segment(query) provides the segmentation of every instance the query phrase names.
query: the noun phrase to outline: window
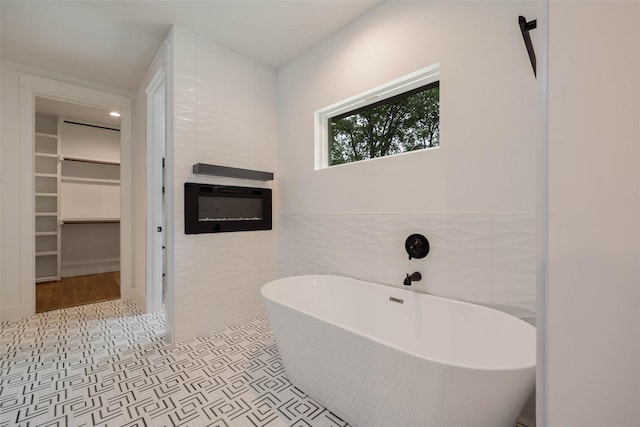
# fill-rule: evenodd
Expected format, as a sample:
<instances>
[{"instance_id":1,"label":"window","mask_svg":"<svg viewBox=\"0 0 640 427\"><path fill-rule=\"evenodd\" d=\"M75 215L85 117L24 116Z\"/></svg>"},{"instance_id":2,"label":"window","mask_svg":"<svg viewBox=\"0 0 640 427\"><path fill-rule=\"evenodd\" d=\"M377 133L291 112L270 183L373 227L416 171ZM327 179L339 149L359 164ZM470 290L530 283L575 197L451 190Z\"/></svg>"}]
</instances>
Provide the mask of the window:
<instances>
[{"instance_id":1,"label":"window","mask_svg":"<svg viewBox=\"0 0 640 427\"><path fill-rule=\"evenodd\" d=\"M437 148L440 144L440 98L439 63L354 97L316 112L316 169L348 163L405 153L417 150Z\"/></svg>"}]
</instances>

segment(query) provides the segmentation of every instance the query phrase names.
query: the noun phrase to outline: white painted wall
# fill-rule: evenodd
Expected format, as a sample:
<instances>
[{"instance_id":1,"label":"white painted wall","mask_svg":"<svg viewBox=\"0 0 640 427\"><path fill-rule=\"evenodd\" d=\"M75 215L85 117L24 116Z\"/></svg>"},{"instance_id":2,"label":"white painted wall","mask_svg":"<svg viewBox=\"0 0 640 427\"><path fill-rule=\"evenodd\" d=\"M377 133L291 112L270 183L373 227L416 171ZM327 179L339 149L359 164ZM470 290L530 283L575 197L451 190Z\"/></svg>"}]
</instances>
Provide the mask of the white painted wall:
<instances>
[{"instance_id":1,"label":"white painted wall","mask_svg":"<svg viewBox=\"0 0 640 427\"><path fill-rule=\"evenodd\" d=\"M639 424L638 398L640 347L638 312L640 294L640 2L550 2L549 101L549 210L548 279L546 294L546 404L546 427L577 426L594 427L609 426L634 426Z\"/></svg>"},{"instance_id":2,"label":"white painted wall","mask_svg":"<svg viewBox=\"0 0 640 427\"><path fill-rule=\"evenodd\" d=\"M61 244L62 278L115 271L120 271L120 231L118 223L104 223L100 224L66 224L62 226Z\"/></svg>"},{"instance_id":3,"label":"white painted wall","mask_svg":"<svg viewBox=\"0 0 640 427\"><path fill-rule=\"evenodd\" d=\"M3 176L2 207L2 221L0 225L2 229L1 256L2 265L0 271L2 288L0 289L2 305L1 310L2 320L19 316L20 308L20 251L16 249L20 247L20 212L15 207L20 205L19 191L20 173L19 162L20 154L19 131L19 110L17 106L19 102L18 65L3 59L2 64L2 119L2 172Z\"/></svg>"},{"instance_id":4,"label":"white painted wall","mask_svg":"<svg viewBox=\"0 0 640 427\"><path fill-rule=\"evenodd\" d=\"M517 14L535 16L537 5L531 2L392 2L382 5L295 60L280 70L280 108L282 213L436 211L462 212L475 211L533 211L535 204L535 149L534 145L536 85L517 24ZM437 62L441 62L441 149L318 171L313 170L313 111Z\"/></svg>"},{"instance_id":5,"label":"white painted wall","mask_svg":"<svg viewBox=\"0 0 640 427\"><path fill-rule=\"evenodd\" d=\"M173 252L175 257L174 290L174 339L178 341L227 326L252 317L262 311L259 289L263 284L276 277L276 230L244 232L192 235L184 235L184 183L188 181L260 187L265 186L277 189L277 180L267 183L255 181L224 179L192 175L192 165L198 162L273 172L277 174L277 75L276 71L178 28L174 28L173 35L172 85L173 89L173 151L168 153L173 162L175 199L174 215L175 223Z\"/></svg>"},{"instance_id":6,"label":"white painted wall","mask_svg":"<svg viewBox=\"0 0 640 427\"><path fill-rule=\"evenodd\" d=\"M534 2L386 2L281 69L279 75L279 154L281 221L279 274L336 273L401 287L404 274L419 270L425 278L413 289L494 306L534 322L535 314L535 168L537 132L537 86L517 22L518 14L534 20L541 6ZM437 62L441 63L441 148L314 171L313 112L321 108ZM419 231L431 239L432 253L422 261L409 261L403 249L406 236Z\"/></svg>"}]
</instances>

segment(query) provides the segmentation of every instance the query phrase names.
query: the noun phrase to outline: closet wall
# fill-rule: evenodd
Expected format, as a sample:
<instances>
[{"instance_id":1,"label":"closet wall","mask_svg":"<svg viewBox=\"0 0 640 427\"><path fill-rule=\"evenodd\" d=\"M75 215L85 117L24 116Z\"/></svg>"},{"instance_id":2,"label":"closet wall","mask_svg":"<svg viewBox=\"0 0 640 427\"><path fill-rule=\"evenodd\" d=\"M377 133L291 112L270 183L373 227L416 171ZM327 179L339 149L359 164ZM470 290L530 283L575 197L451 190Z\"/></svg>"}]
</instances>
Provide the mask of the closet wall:
<instances>
[{"instance_id":1,"label":"closet wall","mask_svg":"<svg viewBox=\"0 0 640 427\"><path fill-rule=\"evenodd\" d=\"M61 131L61 180L62 276L66 277L120 270L120 263L119 251L120 245L119 221L120 217L120 131L72 123L65 119L60 121Z\"/></svg>"},{"instance_id":2,"label":"closet wall","mask_svg":"<svg viewBox=\"0 0 640 427\"><path fill-rule=\"evenodd\" d=\"M46 156L49 175L37 177L35 182L47 180L45 189L57 197L36 197L36 205L40 204L53 214L42 218L36 217L37 228L36 250L41 240L48 238L52 242L46 242L49 248L57 238L57 254L36 256L36 274L41 282L44 278L77 276L120 270L120 249L120 136L118 130L86 125L70 118L43 116L37 115L36 120L36 131L57 135L58 145L53 158ZM42 236L37 233L44 228L49 234ZM36 174L41 169L36 163ZM39 227L38 220L44 224Z\"/></svg>"}]
</instances>

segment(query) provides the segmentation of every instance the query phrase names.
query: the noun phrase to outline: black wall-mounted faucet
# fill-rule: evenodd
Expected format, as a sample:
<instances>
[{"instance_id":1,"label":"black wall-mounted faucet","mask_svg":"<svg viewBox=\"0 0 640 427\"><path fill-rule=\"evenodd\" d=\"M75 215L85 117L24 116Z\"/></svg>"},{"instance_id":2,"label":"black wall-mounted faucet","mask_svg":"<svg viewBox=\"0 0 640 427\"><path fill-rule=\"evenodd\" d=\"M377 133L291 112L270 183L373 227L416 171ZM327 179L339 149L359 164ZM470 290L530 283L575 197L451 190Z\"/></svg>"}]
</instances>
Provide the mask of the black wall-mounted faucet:
<instances>
[{"instance_id":1,"label":"black wall-mounted faucet","mask_svg":"<svg viewBox=\"0 0 640 427\"><path fill-rule=\"evenodd\" d=\"M413 281L420 281L422 278L421 273L417 272L412 273L411 275L407 274L405 279L404 280L403 284L406 286L410 286L411 285Z\"/></svg>"}]
</instances>

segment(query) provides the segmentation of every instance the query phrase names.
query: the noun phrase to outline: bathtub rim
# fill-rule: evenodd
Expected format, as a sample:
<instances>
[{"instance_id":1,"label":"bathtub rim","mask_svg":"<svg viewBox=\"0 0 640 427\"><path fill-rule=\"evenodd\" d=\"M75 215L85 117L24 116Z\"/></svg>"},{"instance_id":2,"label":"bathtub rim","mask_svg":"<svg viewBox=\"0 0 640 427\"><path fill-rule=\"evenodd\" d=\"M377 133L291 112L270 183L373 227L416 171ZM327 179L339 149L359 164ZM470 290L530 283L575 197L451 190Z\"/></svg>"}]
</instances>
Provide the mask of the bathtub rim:
<instances>
[{"instance_id":1,"label":"bathtub rim","mask_svg":"<svg viewBox=\"0 0 640 427\"><path fill-rule=\"evenodd\" d=\"M284 279L303 278L333 278L350 280L393 290L405 292L415 292L422 296L446 301L448 303L472 306L484 310L488 310L496 313L501 316L507 316L513 321L518 321L530 328L536 329L534 326L519 318L510 314L493 308L469 302L434 295L422 292L417 292L349 277L326 274L310 274L308 275L297 275L284 277L273 280L263 285L260 289L260 293L263 299L271 303L282 306L294 311L311 317L365 338L372 341L393 349L410 355L425 361L447 366L475 371L490 372L514 372L532 370L535 372L537 365L537 360L531 365L501 368L489 368L453 362L432 357L428 357L398 346L385 340L337 323L326 318L275 300L265 295L265 290L268 286Z\"/></svg>"}]
</instances>

